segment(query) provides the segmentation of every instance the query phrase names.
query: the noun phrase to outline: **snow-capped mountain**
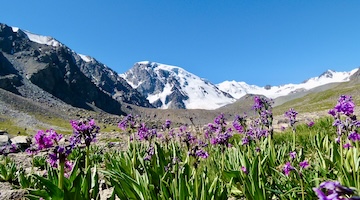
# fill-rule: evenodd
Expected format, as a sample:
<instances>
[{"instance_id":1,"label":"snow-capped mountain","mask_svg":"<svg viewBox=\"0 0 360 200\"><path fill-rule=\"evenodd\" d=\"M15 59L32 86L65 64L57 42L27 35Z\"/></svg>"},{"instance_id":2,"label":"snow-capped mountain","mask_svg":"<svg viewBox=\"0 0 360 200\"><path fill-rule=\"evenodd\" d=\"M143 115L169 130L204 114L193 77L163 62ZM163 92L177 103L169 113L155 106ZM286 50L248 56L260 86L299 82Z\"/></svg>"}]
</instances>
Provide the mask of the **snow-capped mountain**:
<instances>
[{"instance_id":1,"label":"snow-capped mountain","mask_svg":"<svg viewBox=\"0 0 360 200\"><path fill-rule=\"evenodd\" d=\"M136 63L127 73L121 75L132 87L137 89L141 93L156 107L165 109L168 108L205 109L215 109L235 101L235 98L228 94L220 90L213 84L179 67L162 64L154 62L144 61Z\"/></svg>"},{"instance_id":2,"label":"snow-capped mountain","mask_svg":"<svg viewBox=\"0 0 360 200\"><path fill-rule=\"evenodd\" d=\"M311 78L299 84L287 84L279 86L269 86L261 87L254 85L249 85L245 82L227 81L217 84L217 87L221 90L230 94L234 97L238 99L247 94L258 94L266 96L270 98L275 98L302 91L306 91L325 84L339 82L345 82L350 80L350 76L357 72L358 68L354 69L349 72L339 72L328 70L319 76Z\"/></svg>"}]
</instances>

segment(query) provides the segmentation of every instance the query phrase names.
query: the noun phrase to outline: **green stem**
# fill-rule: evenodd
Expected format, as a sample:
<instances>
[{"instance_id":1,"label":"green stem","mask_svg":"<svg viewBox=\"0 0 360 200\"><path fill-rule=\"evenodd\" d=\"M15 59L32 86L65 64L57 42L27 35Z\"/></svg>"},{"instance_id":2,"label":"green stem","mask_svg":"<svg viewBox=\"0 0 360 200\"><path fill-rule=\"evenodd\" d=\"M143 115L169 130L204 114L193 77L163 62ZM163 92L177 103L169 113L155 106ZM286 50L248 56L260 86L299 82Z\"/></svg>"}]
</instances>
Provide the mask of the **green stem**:
<instances>
[{"instance_id":1,"label":"green stem","mask_svg":"<svg viewBox=\"0 0 360 200\"><path fill-rule=\"evenodd\" d=\"M295 151L296 147L296 135L294 130L293 132L293 151Z\"/></svg>"},{"instance_id":2,"label":"green stem","mask_svg":"<svg viewBox=\"0 0 360 200\"><path fill-rule=\"evenodd\" d=\"M65 165L64 161L59 161L59 163L60 171L58 175L59 180L58 184L58 188L62 190L63 189L64 175L64 165Z\"/></svg>"},{"instance_id":3,"label":"green stem","mask_svg":"<svg viewBox=\"0 0 360 200\"><path fill-rule=\"evenodd\" d=\"M34 174L34 157L35 156L31 155L32 160L31 173Z\"/></svg>"},{"instance_id":4,"label":"green stem","mask_svg":"<svg viewBox=\"0 0 360 200\"><path fill-rule=\"evenodd\" d=\"M89 156L89 148L87 145L86 149L86 153L85 166L86 171L87 169L88 168L90 163L88 162L90 161Z\"/></svg>"},{"instance_id":5,"label":"green stem","mask_svg":"<svg viewBox=\"0 0 360 200\"><path fill-rule=\"evenodd\" d=\"M224 169L224 155L225 157L224 152L222 152L222 158L221 169L221 173L223 173Z\"/></svg>"},{"instance_id":6,"label":"green stem","mask_svg":"<svg viewBox=\"0 0 360 200\"><path fill-rule=\"evenodd\" d=\"M301 185L302 199L303 200L305 200L304 191L304 187L302 177L300 181Z\"/></svg>"},{"instance_id":7,"label":"green stem","mask_svg":"<svg viewBox=\"0 0 360 200\"><path fill-rule=\"evenodd\" d=\"M342 138L340 135L340 150L341 162L341 166L343 166L343 143L342 145L343 141L342 143Z\"/></svg>"},{"instance_id":8,"label":"green stem","mask_svg":"<svg viewBox=\"0 0 360 200\"><path fill-rule=\"evenodd\" d=\"M199 198L198 191L199 191L198 182L197 174L197 170L195 167L194 171L195 169L194 177L195 181L195 185L194 190L195 188L195 193L196 197L194 198L198 199Z\"/></svg>"}]
</instances>

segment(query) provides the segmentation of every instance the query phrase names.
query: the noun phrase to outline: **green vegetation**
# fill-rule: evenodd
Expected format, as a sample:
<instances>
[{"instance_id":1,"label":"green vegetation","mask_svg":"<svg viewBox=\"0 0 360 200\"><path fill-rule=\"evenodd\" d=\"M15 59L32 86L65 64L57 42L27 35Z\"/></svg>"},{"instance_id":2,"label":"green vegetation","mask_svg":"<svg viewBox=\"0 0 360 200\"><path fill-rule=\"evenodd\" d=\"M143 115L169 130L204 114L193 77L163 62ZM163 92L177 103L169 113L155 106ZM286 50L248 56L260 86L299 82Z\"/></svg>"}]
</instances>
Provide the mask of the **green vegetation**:
<instances>
[{"instance_id":1,"label":"green vegetation","mask_svg":"<svg viewBox=\"0 0 360 200\"><path fill-rule=\"evenodd\" d=\"M176 200L189 199L225 199L229 198L246 199L330 199L334 195L339 199L358 199L360 188L360 144L359 123L353 113L355 106L350 96L341 96L331 113L333 117L325 117L308 124L299 124L296 120L297 111L290 109L285 113L290 122L290 127L282 132L273 133L271 105L265 98L256 97L254 107L259 116L249 119L244 116L237 116L232 124L221 114L201 132L195 132L187 127L172 127L169 119L158 129L148 127L138 119L129 115L119 123L119 128L130 135L128 149L123 151L113 150L111 146L101 147L94 145L98 128L93 121L70 121L74 131L69 144L63 146L56 143L63 137L52 131L38 131L37 136L37 147L28 151L36 154L37 150L48 151L47 160L44 164L44 157L33 157L33 166L47 169L47 175L44 177L33 174L27 174L21 169L16 173L16 167L8 158L0 168L1 181L8 181L17 186L28 190L27 199L100 199L100 176L105 180L105 187L114 188L110 199L117 197L121 199L172 199Z\"/></svg>"},{"instance_id":2,"label":"green vegetation","mask_svg":"<svg viewBox=\"0 0 360 200\"><path fill-rule=\"evenodd\" d=\"M354 94L360 94L360 84L351 85L347 83L343 83L335 87L322 92L312 93L300 98L294 99L274 108L274 115L282 115L285 111L291 107L301 113L312 112L317 112L331 109L334 106L337 99L341 94L348 94L346 95ZM360 98L353 98L356 99L355 104L360 104Z\"/></svg>"},{"instance_id":3,"label":"green vegetation","mask_svg":"<svg viewBox=\"0 0 360 200\"><path fill-rule=\"evenodd\" d=\"M0 120L0 130L4 130L8 132L9 134L14 135L28 135L32 134L32 130L28 130L27 128L21 127L20 127L13 122L12 120L8 119L3 119L5 120Z\"/></svg>"}]
</instances>

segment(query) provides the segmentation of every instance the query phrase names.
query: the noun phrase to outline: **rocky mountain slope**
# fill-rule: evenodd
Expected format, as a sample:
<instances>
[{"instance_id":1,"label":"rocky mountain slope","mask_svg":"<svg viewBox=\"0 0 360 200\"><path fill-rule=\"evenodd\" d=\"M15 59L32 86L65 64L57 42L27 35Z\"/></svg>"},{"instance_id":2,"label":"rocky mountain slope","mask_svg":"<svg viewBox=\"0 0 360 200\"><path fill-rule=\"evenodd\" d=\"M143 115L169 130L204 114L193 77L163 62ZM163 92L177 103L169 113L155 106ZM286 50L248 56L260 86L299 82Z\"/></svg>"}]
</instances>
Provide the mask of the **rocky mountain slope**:
<instances>
[{"instance_id":1,"label":"rocky mountain slope","mask_svg":"<svg viewBox=\"0 0 360 200\"><path fill-rule=\"evenodd\" d=\"M41 101L51 101L49 97L54 97L70 105L91 110L98 108L106 112L116 114L125 114L121 110L121 102L125 102L140 106L151 107L151 105L140 93L135 90L115 72L103 64L90 57L79 55L61 43L51 37L36 35L20 29L8 26L0 23L0 88L10 91L21 96L35 100L45 99Z\"/></svg>"}]
</instances>

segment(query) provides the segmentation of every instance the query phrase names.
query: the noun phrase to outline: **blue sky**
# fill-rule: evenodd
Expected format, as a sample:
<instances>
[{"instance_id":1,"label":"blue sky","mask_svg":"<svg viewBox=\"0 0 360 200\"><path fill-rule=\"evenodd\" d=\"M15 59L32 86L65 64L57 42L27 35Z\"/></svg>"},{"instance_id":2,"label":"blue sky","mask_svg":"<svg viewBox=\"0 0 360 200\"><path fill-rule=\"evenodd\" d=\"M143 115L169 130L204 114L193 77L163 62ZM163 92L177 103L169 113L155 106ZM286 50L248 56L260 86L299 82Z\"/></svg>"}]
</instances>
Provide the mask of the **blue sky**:
<instances>
[{"instance_id":1,"label":"blue sky","mask_svg":"<svg viewBox=\"0 0 360 200\"><path fill-rule=\"evenodd\" d=\"M1 2L0 22L21 28L37 34L52 36L79 53L90 55L120 73L127 71L138 61L148 60L182 67L186 70L212 82L217 83L227 80L243 81L261 86L268 84L277 85L288 83L299 83L310 77L317 76L329 68L338 71L348 71L360 66L360 1L340 1L271 0L261 1L251 0L172 0L160 0L98 1L94 0L82 1L50 1L46 0L26 1L13 0Z\"/></svg>"}]
</instances>

